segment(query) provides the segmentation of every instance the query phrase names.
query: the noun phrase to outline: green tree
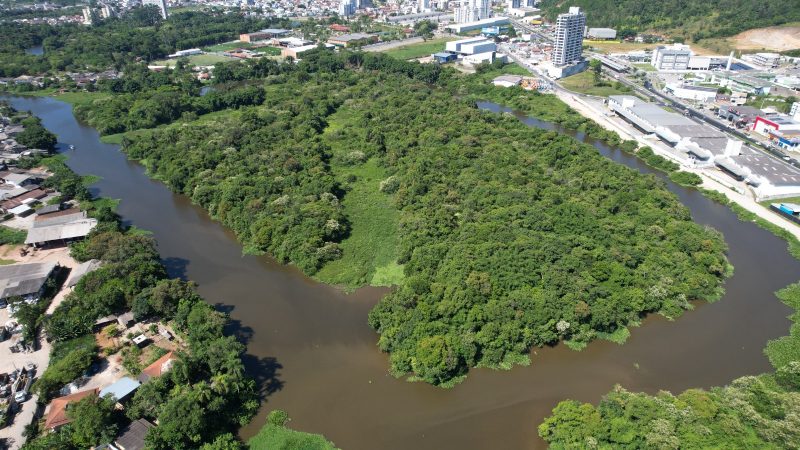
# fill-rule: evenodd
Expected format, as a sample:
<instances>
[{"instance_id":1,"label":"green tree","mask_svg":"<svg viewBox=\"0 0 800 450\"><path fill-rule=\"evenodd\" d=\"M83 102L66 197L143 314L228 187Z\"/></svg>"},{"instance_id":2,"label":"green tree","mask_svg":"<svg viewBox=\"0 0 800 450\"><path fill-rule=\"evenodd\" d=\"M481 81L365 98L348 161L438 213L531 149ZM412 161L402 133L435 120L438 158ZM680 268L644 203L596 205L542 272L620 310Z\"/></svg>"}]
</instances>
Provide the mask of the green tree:
<instances>
[{"instance_id":1,"label":"green tree","mask_svg":"<svg viewBox=\"0 0 800 450\"><path fill-rule=\"evenodd\" d=\"M80 448L88 448L96 445L100 442L109 442L116 436L117 426L114 420L114 413L116 401L111 398L99 398L93 394L76 403L69 405L66 412L67 416L71 421L68 426L68 433L73 444Z\"/></svg>"}]
</instances>

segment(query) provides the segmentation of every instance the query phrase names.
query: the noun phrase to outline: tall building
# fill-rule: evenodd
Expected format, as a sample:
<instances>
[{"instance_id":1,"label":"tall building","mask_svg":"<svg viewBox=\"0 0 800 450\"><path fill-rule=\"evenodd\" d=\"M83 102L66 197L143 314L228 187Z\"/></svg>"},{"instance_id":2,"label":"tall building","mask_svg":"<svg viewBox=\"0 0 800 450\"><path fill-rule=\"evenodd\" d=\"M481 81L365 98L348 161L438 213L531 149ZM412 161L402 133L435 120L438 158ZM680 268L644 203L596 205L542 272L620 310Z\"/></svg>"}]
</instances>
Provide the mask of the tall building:
<instances>
[{"instance_id":1,"label":"tall building","mask_svg":"<svg viewBox=\"0 0 800 450\"><path fill-rule=\"evenodd\" d=\"M353 0L341 0L339 7L339 16L344 17L350 17L354 15L356 10L356 6Z\"/></svg>"},{"instance_id":2,"label":"tall building","mask_svg":"<svg viewBox=\"0 0 800 450\"><path fill-rule=\"evenodd\" d=\"M555 37L555 43L553 48L552 59L553 64L557 66L563 66L581 59L583 35L586 23L586 17L579 7L570 7L569 12L565 13L559 15L556 22Z\"/></svg>"},{"instance_id":3,"label":"tall building","mask_svg":"<svg viewBox=\"0 0 800 450\"><path fill-rule=\"evenodd\" d=\"M418 0L418 11L421 12L427 11L431 9L431 7L430 0Z\"/></svg>"},{"instance_id":4,"label":"tall building","mask_svg":"<svg viewBox=\"0 0 800 450\"><path fill-rule=\"evenodd\" d=\"M162 18L166 20L168 16L166 0L142 0L142 6L153 5L159 8Z\"/></svg>"},{"instance_id":5,"label":"tall building","mask_svg":"<svg viewBox=\"0 0 800 450\"><path fill-rule=\"evenodd\" d=\"M472 22L489 18L491 17L490 0L461 0L460 5L454 9L454 23L461 23Z\"/></svg>"},{"instance_id":6,"label":"tall building","mask_svg":"<svg viewBox=\"0 0 800 450\"><path fill-rule=\"evenodd\" d=\"M93 15L91 9L88 7L84 7L82 10L82 14L83 18L82 23L85 25L92 25L93 23Z\"/></svg>"},{"instance_id":7,"label":"tall building","mask_svg":"<svg viewBox=\"0 0 800 450\"><path fill-rule=\"evenodd\" d=\"M508 9L519 9L522 5L522 0L508 0Z\"/></svg>"}]
</instances>

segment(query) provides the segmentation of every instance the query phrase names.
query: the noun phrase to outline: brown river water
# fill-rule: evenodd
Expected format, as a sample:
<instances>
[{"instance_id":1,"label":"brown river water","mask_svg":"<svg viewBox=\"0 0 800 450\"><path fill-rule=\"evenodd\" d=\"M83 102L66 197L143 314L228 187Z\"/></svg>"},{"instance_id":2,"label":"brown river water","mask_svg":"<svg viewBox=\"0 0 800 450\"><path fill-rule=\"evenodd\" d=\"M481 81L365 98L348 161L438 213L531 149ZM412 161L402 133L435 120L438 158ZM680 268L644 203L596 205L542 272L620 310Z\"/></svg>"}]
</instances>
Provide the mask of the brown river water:
<instances>
[{"instance_id":1,"label":"brown river water","mask_svg":"<svg viewBox=\"0 0 800 450\"><path fill-rule=\"evenodd\" d=\"M349 295L313 280L266 257L244 255L234 235L183 196L171 193L162 183L148 179L141 165L128 161L115 145L101 144L96 131L75 121L68 104L47 98L4 97L17 109L28 110L41 117L45 126L58 135L61 148L75 172L103 177L93 188L94 194L121 199L118 211L127 223L152 231L170 274L197 281L201 295L232 316L231 330L247 344L246 366L265 394L262 410L252 423L240 431L245 439L258 431L270 409L279 408L290 412L292 428L324 434L341 448L349 450L401 449L532 449L546 446L537 436L536 428L559 400L570 398L595 403L617 383L631 390L654 392L725 384L740 376L768 371L770 366L762 351L768 340L788 333L790 310L775 298L774 291L800 279L800 263L788 254L785 243L757 226L739 221L729 209L709 200L694 190L666 183L691 211L695 221L712 226L724 234L735 273L727 282L724 298L713 304L698 303L694 310L671 322L657 316L648 317L624 345L597 341L578 353L562 345L532 351L532 365L507 371L473 369L465 382L449 390L396 379L388 375L388 357L376 348L377 334L367 326L367 312L388 290L368 287ZM645 173L654 173L636 158L574 133L615 161ZM518 115L527 124L556 130L555 126ZM479 106L493 111L508 110L488 103Z\"/></svg>"}]
</instances>

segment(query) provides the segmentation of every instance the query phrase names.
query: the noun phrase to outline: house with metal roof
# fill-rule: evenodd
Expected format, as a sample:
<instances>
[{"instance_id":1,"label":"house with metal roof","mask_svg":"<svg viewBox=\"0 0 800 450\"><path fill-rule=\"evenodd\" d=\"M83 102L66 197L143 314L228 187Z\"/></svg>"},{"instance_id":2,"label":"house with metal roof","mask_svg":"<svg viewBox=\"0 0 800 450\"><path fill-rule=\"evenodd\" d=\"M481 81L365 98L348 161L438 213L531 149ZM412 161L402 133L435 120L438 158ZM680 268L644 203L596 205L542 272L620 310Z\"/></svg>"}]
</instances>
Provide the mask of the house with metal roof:
<instances>
[{"instance_id":1,"label":"house with metal roof","mask_svg":"<svg viewBox=\"0 0 800 450\"><path fill-rule=\"evenodd\" d=\"M124 377L116 382L106 387L100 391L100 397L105 397L110 395L112 397L121 405L132 397L136 390L140 387L141 383L138 381L128 377Z\"/></svg>"},{"instance_id":2,"label":"house with metal roof","mask_svg":"<svg viewBox=\"0 0 800 450\"><path fill-rule=\"evenodd\" d=\"M16 264L0 266L0 300L6 300L12 297L23 297L27 299L38 299L44 289L45 284L50 277L57 266L55 262L43 263Z\"/></svg>"}]
</instances>

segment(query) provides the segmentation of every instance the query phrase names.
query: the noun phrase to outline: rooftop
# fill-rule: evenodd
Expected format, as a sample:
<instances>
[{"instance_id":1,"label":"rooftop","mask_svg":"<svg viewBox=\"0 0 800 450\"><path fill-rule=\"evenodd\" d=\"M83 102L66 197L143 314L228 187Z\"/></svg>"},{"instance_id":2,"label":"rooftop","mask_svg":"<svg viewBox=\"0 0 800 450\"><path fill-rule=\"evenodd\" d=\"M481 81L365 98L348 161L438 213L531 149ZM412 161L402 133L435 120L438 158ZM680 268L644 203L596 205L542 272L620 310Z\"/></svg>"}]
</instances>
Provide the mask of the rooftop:
<instances>
[{"instance_id":1,"label":"rooftop","mask_svg":"<svg viewBox=\"0 0 800 450\"><path fill-rule=\"evenodd\" d=\"M145 438L150 428L156 427L154 425L145 419L140 418L121 430L120 433L114 442L116 446L124 450L142 450L146 448L145 442Z\"/></svg>"},{"instance_id":2,"label":"rooftop","mask_svg":"<svg viewBox=\"0 0 800 450\"><path fill-rule=\"evenodd\" d=\"M80 280L84 276L100 267L102 261L95 259L91 259L91 260L84 262L74 269L73 269L67 282L67 287L72 287L76 285Z\"/></svg>"},{"instance_id":3,"label":"rooftop","mask_svg":"<svg viewBox=\"0 0 800 450\"><path fill-rule=\"evenodd\" d=\"M110 395L115 399L119 401L125 399L138 389L141 383L128 377L124 377L116 382L106 387L100 391L100 397L105 397L106 395Z\"/></svg>"},{"instance_id":4,"label":"rooftop","mask_svg":"<svg viewBox=\"0 0 800 450\"><path fill-rule=\"evenodd\" d=\"M356 41L370 39L377 36L373 34L361 33L352 33L350 34L345 34L331 37L330 40L343 42Z\"/></svg>"},{"instance_id":5,"label":"rooftop","mask_svg":"<svg viewBox=\"0 0 800 450\"><path fill-rule=\"evenodd\" d=\"M93 389L82 391L65 396L53 399L49 406L49 410L45 422L45 429L55 429L71 422L66 413L67 405L74 402L77 402L90 395L98 393L98 389Z\"/></svg>"},{"instance_id":6,"label":"rooftop","mask_svg":"<svg viewBox=\"0 0 800 450\"><path fill-rule=\"evenodd\" d=\"M25 243L28 244L37 244L84 237L90 233L93 228L97 225L97 219L84 219L62 224L58 224L43 226L36 226L28 230L28 234Z\"/></svg>"},{"instance_id":7,"label":"rooftop","mask_svg":"<svg viewBox=\"0 0 800 450\"><path fill-rule=\"evenodd\" d=\"M174 352L170 351L144 369L142 371L138 378L140 382L144 383L150 379L158 377L167 372L172 366L177 357Z\"/></svg>"},{"instance_id":8,"label":"rooftop","mask_svg":"<svg viewBox=\"0 0 800 450\"><path fill-rule=\"evenodd\" d=\"M56 266L55 262L43 263L16 264L0 266L0 298L5 298L38 293Z\"/></svg>"}]
</instances>

